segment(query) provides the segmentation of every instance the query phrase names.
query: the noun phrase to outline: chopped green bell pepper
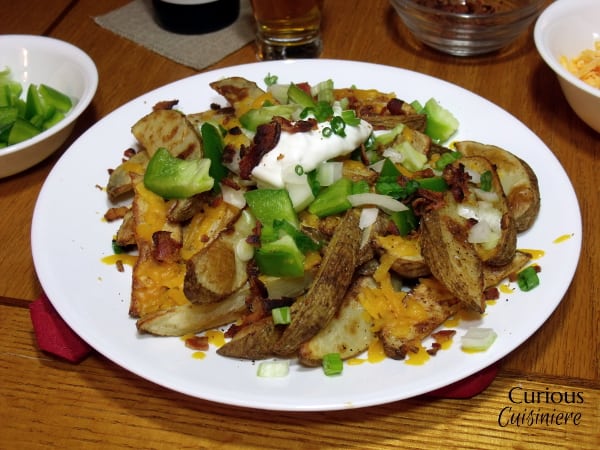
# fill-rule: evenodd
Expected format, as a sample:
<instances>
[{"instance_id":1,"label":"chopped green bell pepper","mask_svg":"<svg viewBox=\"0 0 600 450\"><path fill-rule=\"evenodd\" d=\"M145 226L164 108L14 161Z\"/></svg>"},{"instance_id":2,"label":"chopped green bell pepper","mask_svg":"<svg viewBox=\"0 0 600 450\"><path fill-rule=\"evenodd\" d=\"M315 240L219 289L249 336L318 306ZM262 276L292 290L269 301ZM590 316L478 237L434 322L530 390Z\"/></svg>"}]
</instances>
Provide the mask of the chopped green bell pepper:
<instances>
[{"instance_id":1,"label":"chopped green bell pepper","mask_svg":"<svg viewBox=\"0 0 600 450\"><path fill-rule=\"evenodd\" d=\"M261 273L265 275L279 277L298 277L304 275L304 255L298 248L293 238L289 235L285 235L275 241L262 244L255 252L255 260Z\"/></svg>"},{"instance_id":2,"label":"chopped green bell pepper","mask_svg":"<svg viewBox=\"0 0 600 450\"><path fill-rule=\"evenodd\" d=\"M419 222L412 209L408 208L410 209L395 212L391 214L390 218L397 228L401 236L405 236L418 227Z\"/></svg>"},{"instance_id":3,"label":"chopped green bell pepper","mask_svg":"<svg viewBox=\"0 0 600 450\"><path fill-rule=\"evenodd\" d=\"M324 189L318 194L313 202L309 205L308 210L309 212L318 216L323 217L339 213L351 208L351 204L347 197L352 194L352 189L353 185L352 181L346 178L340 178L332 184Z\"/></svg>"},{"instance_id":4,"label":"chopped green bell pepper","mask_svg":"<svg viewBox=\"0 0 600 450\"><path fill-rule=\"evenodd\" d=\"M166 148L159 148L149 161L144 177L144 184L147 189L167 199L186 198L210 190L214 184L214 179L209 175L209 171L211 163L210 159L202 159L186 160L180 159L171 155Z\"/></svg>"},{"instance_id":5,"label":"chopped green bell pepper","mask_svg":"<svg viewBox=\"0 0 600 450\"><path fill-rule=\"evenodd\" d=\"M287 221L295 227L298 227L298 219L288 192L284 189L257 189L246 192L244 195L247 203L251 211L256 218L261 223L263 227L273 227L273 224L276 219Z\"/></svg>"},{"instance_id":6,"label":"chopped green bell pepper","mask_svg":"<svg viewBox=\"0 0 600 450\"><path fill-rule=\"evenodd\" d=\"M218 128L210 123L206 122L201 125L200 130L203 142L203 149L205 157L211 161L209 172L209 174L214 180L215 184L219 183L224 178L227 176L228 172L227 168L223 164L222 159L222 155L224 147L223 140Z\"/></svg>"}]
</instances>

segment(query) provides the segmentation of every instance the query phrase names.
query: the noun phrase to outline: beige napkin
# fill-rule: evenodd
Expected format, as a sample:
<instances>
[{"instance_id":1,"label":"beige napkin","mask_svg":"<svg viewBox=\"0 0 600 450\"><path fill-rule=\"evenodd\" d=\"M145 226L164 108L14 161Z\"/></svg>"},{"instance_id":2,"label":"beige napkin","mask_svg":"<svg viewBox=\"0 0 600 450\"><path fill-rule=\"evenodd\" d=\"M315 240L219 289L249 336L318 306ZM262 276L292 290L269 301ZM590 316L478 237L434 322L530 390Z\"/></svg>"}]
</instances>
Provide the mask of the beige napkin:
<instances>
[{"instance_id":1,"label":"beige napkin","mask_svg":"<svg viewBox=\"0 0 600 450\"><path fill-rule=\"evenodd\" d=\"M155 19L151 0L135 0L130 3L109 13L94 18L97 24L111 31L181 64L200 70L218 61L242 47L254 39L254 25L249 0L241 0L240 9L240 14L236 22L224 29L210 33L198 35L185 35L173 33L162 29L157 23Z\"/></svg>"}]
</instances>

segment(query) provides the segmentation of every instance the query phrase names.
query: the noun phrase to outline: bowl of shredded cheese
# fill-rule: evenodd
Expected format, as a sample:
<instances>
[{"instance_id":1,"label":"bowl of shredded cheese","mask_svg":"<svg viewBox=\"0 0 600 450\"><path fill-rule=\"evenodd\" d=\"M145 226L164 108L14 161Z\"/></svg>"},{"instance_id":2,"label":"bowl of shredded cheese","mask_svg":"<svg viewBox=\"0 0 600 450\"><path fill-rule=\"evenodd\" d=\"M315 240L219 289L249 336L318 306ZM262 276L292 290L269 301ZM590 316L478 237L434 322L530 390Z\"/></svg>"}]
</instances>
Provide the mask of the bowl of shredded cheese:
<instances>
[{"instance_id":1,"label":"bowl of shredded cheese","mask_svg":"<svg viewBox=\"0 0 600 450\"><path fill-rule=\"evenodd\" d=\"M536 22L534 33L535 44L542 58L556 74L565 97L570 106L581 119L596 131L600 132L600 0L557 0L545 9Z\"/></svg>"}]
</instances>

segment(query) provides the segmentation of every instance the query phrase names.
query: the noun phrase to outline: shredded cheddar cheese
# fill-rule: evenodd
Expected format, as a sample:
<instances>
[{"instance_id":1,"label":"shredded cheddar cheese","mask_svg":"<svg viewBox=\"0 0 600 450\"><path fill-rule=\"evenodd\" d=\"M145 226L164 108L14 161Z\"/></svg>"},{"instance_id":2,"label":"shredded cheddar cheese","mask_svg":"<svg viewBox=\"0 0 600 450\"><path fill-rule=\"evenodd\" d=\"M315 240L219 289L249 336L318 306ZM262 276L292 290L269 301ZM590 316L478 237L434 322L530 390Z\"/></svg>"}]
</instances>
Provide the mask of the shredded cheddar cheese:
<instances>
[{"instance_id":1,"label":"shredded cheddar cheese","mask_svg":"<svg viewBox=\"0 0 600 450\"><path fill-rule=\"evenodd\" d=\"M570 59L563 55L560 59L561 64L581 80L592 86L600 89L600 41L596 41L593 49L584 49L577 57Z\"/></svg>"}]
</instances>

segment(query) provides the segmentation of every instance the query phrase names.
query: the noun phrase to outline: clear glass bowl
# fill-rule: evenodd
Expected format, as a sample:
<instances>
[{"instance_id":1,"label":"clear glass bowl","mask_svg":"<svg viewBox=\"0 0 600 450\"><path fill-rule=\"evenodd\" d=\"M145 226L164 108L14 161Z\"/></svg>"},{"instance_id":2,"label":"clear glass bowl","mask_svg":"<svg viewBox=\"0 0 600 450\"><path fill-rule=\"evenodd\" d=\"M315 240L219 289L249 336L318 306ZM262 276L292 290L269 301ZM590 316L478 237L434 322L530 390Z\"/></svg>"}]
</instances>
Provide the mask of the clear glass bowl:
<instances>
[{"instance_id":1,"label":"clear glass bowl","mask_svg":"<svg viewBox=\"0 0 600 450\"><path fill-rule=\"evenodd\" d=\"M548 0L479 0L482 4L493 7L493 13L461 13L448 11L435 7L425 6L424 3L435 4L435 1L413 0L391 0L391 3L407 28L416 38L425 44L442 52L457 56L469 56L489 53L503 48L518 38L538 16ZM461 4L471 0L448 0L447 3Z\"/></svg>"}]
</instances>

